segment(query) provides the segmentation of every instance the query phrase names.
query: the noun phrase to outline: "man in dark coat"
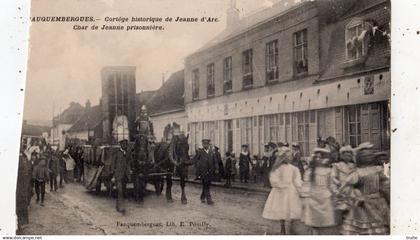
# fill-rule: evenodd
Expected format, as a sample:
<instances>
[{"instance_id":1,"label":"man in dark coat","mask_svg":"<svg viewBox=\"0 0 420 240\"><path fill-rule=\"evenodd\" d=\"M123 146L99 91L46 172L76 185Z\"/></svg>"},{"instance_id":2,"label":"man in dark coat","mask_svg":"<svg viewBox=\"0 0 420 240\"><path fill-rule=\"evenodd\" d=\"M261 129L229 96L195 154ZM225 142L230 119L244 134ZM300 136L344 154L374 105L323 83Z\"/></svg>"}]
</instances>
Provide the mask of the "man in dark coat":
<instances>
[{"instance_id":1,"label":"man in dark coat","mask_svg":"<svg viewBox=\"0 0 420 240\"><path fill-rule=\"evenodd\" d=\"M264 151L262 159L263 161L262 171L263 173L263 179L264 187L270 187L269 177L270 167L270 158L271 156L270 147L268 143L264 145Z\"/></svg>"},{"instance_id":2,"label":"man in dark coat","mask_svg":"<svg viewBox=\"0 0 420 240\"><path fill-rule=\"evenodd\" d=\"M242 144L242 152L240 153L239 162L240 177L240 181L243 182L247 183L249 179L250 164L252 164L251 161L250 153L248 151L248 145L244 144L243 146Z\"/></svg>"},{"instance_id":3,"label":"man in dark coat","mask_svg":"<svg viewBox=\"0 0 420 240\"><path fill-rule=\"evenodd\" d=\"M57 155L53 150L50 154L50 157L48 165L49 172L50 186L50 192L53 191L57 191L58 186L57 185L57 177L59 173L60 169L59 157Z\"/></svg>"},{"instance_id":4,"label":"man in dark coat","mask_svg":"<svg viewBox=\"0 0 420 240\"><path fill-rule=\"evenodd\" d=\"M203 139L202 142L203 148L199 148L196 153L192 161L195 162L197 167L197 171L199 179L201 179L202 183L202 193L200 197L202 203L205 203L207 199L207 204L212 205L214 203L211 197L210 190L211 181L214 175L218 173L217 168L218 166L214 152L210 148L210 139Z\"/></svg>"},{"instance_id":5,"label":"man in dark coat","mask_svg":"<svg viewBox=\"0 0 420 240\"><path fill-rule=\"evenodd\" d=\"M125 186L129 172L130 155L131 155L128 151L128 140L120 140L120 148L115 151L111 166L112 166L113 176L115 180L117 191L116 210L124 214L125 210L123 199Z\"/></svg>"},{"instance_id":6,"label":"man in dark coat","mask_svg":"<svg viewBox=\"0 0 420 240\"><path fill-rule=\"evenodd\" d=\"M60 151L57 148L56 152L57 158L58 156L59 168L59 187L62 188L63 188L63 180L66 184L67 183L66 176L66 165L62 155Z\"/></svg>"},{"instance_id":7,"label":"man in dark coat","mask_svg":"<svg viewBox=\"0 0 420 240\"><path fill-rule=\"evenodd\" d=\"M216 162L218 165L218 169L217 180L220 182L224 177L224 168L223 163L220 152L219 153L219 149L216 145L214 148L215 150L215 154Z\"/></svg>"},{"instance_id":8,"label":"man in dark coat","mask_svg":"<svg viewBox=\"0 0 420 240\"><path fill-rule=\"evenodd\" d=\"M226 181L225 186L230 188L231 184L232 166L232 158L230 153L228 152L226 152L225 170L225 177Z\"/></svg>"}]
</instances>

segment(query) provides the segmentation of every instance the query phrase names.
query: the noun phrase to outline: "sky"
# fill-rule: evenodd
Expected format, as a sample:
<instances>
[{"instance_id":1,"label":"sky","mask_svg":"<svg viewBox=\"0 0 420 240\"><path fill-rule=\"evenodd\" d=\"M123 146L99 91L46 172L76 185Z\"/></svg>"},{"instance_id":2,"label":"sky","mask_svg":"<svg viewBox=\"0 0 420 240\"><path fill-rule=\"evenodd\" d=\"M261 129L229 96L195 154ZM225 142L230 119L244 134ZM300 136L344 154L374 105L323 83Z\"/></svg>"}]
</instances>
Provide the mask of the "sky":
<instances>
[{"instance_id":1,"label":"sky","mask_svg":"<svg viewBox=\"0 0 420 240\"><path fill-rule=\"evenodd\" d=\"M89 16L102 19L106 17L178 17L215 17L221 20L217 23L175 23L165 24L165 31L80 31L73 30L74 23L32 23L30 29L28 70L25 91L24 120L33 121L40 121L51 120L52 116L65 109L73 101L78 102L83 105L89 99L93 105L98 104L101 96L101 88L100 69L105 66L136 66L136 78L137 92L157 89L161 86L163 74L166 80L171 74L183 68L184 58L198 49L213 38L225 28L226 12L230 5L230 0L91 0L32 0L31 16ZM271 5L270 0L237 0L237 7L242 15Z\"/></svg>"}]
</instances>

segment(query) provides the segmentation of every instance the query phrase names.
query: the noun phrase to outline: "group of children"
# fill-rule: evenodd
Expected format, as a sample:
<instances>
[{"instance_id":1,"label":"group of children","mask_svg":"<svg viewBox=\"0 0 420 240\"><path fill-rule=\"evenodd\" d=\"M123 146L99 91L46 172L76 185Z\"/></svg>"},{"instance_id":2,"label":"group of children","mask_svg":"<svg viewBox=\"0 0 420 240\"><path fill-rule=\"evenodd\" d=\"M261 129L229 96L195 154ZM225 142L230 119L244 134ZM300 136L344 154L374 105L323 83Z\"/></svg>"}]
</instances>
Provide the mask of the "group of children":
<instances>
[{"instance_id":1,"label":"group of children","mask_svg":"<svg viewBox=\"0 0 420 240\"><path fill-rule=\"evenodd\" d=\"M384 170L384 166L389 166L388 154L384 152L375 152L371 143L362 143L358 147L344 146L334 153L329 147L318 147L314 149L310 162L302 172L293 163L293 150L287 147L280 147L275 154L276 158L269 175L269 179L272 189L264 207L263 218L279 221L281 226L281 233L286 234L291 234L291 224L293 220L299 220L312 229L312 234L320 234L323 228L338 227L341 234L350 235L385 234L389 233L389 180L388 169Z\"/></svg>"}]
</instances>

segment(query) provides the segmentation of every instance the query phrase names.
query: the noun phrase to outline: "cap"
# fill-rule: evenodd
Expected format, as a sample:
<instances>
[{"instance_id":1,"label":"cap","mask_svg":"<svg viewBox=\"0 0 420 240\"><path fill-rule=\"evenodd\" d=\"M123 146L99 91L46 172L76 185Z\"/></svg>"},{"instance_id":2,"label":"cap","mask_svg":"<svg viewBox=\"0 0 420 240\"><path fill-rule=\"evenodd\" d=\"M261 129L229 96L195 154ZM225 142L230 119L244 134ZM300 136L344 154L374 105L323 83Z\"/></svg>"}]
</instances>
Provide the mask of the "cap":
<instances>
[{"instance_id":1,"label":"cap","mask_svg":"<svg viewBox=\"0 0 420 240\"><path fill-rule=\"evenodd\" d=\"M210 143L211 141L211 140L207 138L203 138L202 141L202 143Z\"/></svg>"},{"instance_id":2,"label":"cap","mask_svg":"<svg viewBox=\"0 0 420 240\"><path fill-rule=\"evenodd\" d=\"M123 139L118 142L120 143L127 143L129 141L127 139Z\"/></svg>"},{"instance_id":3,"label":"cap","mask_svg":"<svg viewBox=\"0 0 420 240\"><path fill-rule=\"evenodd\" d=\"M242 147L245 148L243 147L248 148L248 145L247 144L243 144Z\"/></svg>"},{"instance_id":4,"label":"cap","mask_svg":"<svg viewBox=\"0 0 420 240\"><path fill-rule=\"evenodd\" d=\"M295 142L293 142L292 145L292 147L300 147L299 143Z\"/></svg>"}]
</instances>

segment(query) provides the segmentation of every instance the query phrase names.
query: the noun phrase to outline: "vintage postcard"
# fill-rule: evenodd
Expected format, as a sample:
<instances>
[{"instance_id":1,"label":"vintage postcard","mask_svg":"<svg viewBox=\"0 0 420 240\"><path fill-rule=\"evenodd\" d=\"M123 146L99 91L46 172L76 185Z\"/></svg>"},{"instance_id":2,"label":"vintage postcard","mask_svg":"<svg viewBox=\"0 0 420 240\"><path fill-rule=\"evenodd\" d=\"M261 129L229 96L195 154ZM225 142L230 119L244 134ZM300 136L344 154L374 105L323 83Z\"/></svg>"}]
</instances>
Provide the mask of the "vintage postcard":
<instances>
[{"instance_id":1,"label":"vintage postcard","mask_svg":"<svg viewBox=\"0 0 420 240\"><path fill-rule=\"evenodd\" d=\"M391 0L193 0L103 0L89 1L67 0L32 0L31 5L29 51L16 195L17 235L388 235L392 232L390 220L391 144Z\"/></svg>"}]
</instances>

